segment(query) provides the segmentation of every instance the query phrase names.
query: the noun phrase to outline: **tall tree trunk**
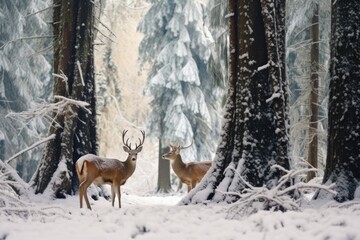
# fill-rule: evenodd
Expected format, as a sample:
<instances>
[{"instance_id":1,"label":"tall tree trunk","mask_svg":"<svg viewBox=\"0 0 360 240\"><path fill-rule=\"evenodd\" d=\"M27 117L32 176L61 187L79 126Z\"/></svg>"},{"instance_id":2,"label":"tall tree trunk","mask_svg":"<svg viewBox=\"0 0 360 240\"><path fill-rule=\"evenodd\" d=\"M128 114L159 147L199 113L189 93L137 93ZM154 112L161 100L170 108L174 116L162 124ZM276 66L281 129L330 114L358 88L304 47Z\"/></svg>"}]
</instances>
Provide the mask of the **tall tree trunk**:
<instances>
[{"instance_id":1,"label":"tall tree trunk","mask_svg":"<svg viewBox=\"0 0 360 240\"><path fill-rule=\"evenodd\" d=\"M318 87L319 89L319 7L317 3L313 15L311 23L312 23L310 31L311 39L312 43L310 53L310 62L311 66L310 70L311 92L309 98L310 112L309 125L308 136L309 140L308 145L308 151L307 155L308 161L311 167L317 168L318 162L318 122L319 108L318 104L319 94ZM307 181L309 181L315 177L315 172L311 171L307 175Z\"/></svg>"},{"instance_id":2,"label":"tall tree trunk","mask_svg":"<svg viewBox=\"0 0 360 240\"><path fill-rule=\"evenodd\" d=\"M159 155L158 164L159 162L158 171L158 179L157 192L162 193L168 193L172 191L170 177L170 161L168 160L162 159L162 152L163 154L166 150L167 149L162 146L161 140L159 140Z\"/></svg>"},{"instance_id":3,"label":"tall tree trunk","mask_svg":"<svg viewBox=\"0 0 360 240\"><path fill-rule=\"evenodd\" d=\"M54 8L54 13L53 17L54 23L54 70L56 74L64 74L67 79L63 79L58 77L54 77L54 96L58 95L77 100L86 101L89 105L90 113L75 105L69 104L66 108L54 114L54 119L49 130L49 135L55 134L55 138L47 143L39 166L32 180L32 185L36 193L43 193L47 188L57 197L64 197L64 195L73 193L77 185L77 178L74 166L75 161L82 155L88 153L97 153L95 95L93 41L94 37L93 32L94 21L93 12L93 2L84 0L77 1L65 0L54 0L54 5L60 5Z\"/></svg>"},{"instance_id":4,"label":"tall tree trunk","mask_svg":"<svg viewBox=\"0 0 360 240\"><path fill-rule=\"evenodd\" d=\"M215 158L214 163L200 184L182 200L182 204L197 203L209 201L219 202L223 201L232 202L238 199L232 195L223 194L225 192L239 192L246 187L240 175L253 186L265 186L272 187L277 181L281 173L270 168L276 163L289 170L288 143L287 86L285 72L285 2L275 0L263 1L229 0L230 15L230 70L228 96L225 108L224 124L220 143Z\"/></svg>"},{"instance_id":5,"label":"tall tree trunk","mask_svg":"<svg viewBox=\"0 0 360 240\"><path fill-rule=\"evenodd\" d=\"M344 201L353 199L356 188L359 187L360 177L360 104L360 35L359 31L360 27L360 2L356 0L332 0L331 44L330 75L330 87L328 117L328 146L325 172L323 180L324 184L336 183L335 189L338 194L334 197L338 201ZM326 193L321 191L316 197L321 198L325 197Z\"/></svg>"}]
</instances>

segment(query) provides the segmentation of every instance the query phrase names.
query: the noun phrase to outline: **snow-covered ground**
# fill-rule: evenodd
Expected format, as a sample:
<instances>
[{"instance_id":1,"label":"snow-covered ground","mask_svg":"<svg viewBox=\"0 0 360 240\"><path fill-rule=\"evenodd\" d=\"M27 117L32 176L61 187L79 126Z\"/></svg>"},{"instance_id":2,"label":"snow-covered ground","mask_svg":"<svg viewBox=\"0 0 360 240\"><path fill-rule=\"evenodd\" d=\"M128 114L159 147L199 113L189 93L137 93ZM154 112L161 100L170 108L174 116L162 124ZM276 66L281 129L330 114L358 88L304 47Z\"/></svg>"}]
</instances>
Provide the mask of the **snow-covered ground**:
<instances>
[{"instance_id":1,"label":"snow-covered ground","mask_svg":"<svg viewBox=\"0 0 360 240\"><path fill-rule=\"evenodd\" d=\"M40 195L36 196L31 205L23 208L19 207L16 215L9 214L11 209L7 208L0 208L0 239L14 240L25 239L88 239L147 239L151 240L170 239L212 240L217 239L227 240L234 239L248 240L264 239L277 240L303 239L340 240L353 240L360 239L360 204L344 204L333 207L333 203L328 203L319 207L314 204L302 208L301 212L290 211L285 213L279 212L261 211L253 215L236 219L229 219L228 210L230 205L221 204L205 206L196 205L186 206L175 205L184 195L153 195L143 196L122 194L122 209L112 208L110 202L102 198L97 201L91 200L93 210L79 209L78 196L72 196L67 198L50 201Z\"/></svg>"}]
</instances>

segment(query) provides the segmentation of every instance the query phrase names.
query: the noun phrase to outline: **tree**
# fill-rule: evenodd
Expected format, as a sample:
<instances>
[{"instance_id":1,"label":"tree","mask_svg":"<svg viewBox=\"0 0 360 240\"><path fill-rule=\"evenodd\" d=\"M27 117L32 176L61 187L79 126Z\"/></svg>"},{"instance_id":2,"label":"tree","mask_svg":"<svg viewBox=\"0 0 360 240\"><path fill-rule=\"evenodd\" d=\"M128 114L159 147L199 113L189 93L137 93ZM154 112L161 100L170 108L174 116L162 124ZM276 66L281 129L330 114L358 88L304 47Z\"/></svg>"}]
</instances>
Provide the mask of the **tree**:
<instances>
[{"instance_id":1,"label":"tree","mask_svg":"<svg viewBox=\"0 0 360 240\"><path fill-rule=\"evenodd\" d=\"M271 168L275 163L286 169L290 168L288 153L288 106L287 85L285 73L285 2L276 0L262 1L229 0L230 20L230 70L228 88L228 94L220 143L212 166L199 185L182 200L182 204L198 203L207 201L220 202L224 201L231 202L237 200L237 196L225 194L228 192L238 192L247 187L244 181L253 186L265 186L272 188L282 173Z\"/></svg>"},{"instance_id":2,"label":"tree","mask_svg":"<svg viewBox=\"0 0 360 240\"><path fill-rule=\"evenodd\" d=\"M312 43L311 42L310 59L310 70L311 92L309 98L310 111L308 136L309 134L308 152L307 156L310 166L316 168L318 167L318 136L319 102L319 5L315 3L315 7L311 23L311 27L310 32ZM307 181L309 181L315 177L315 172L309 171L307 175Z\"/></svg>"},{"instance_id":3,"label":"tree","mask_svg":"<svg viewBox=\"0 0 360 240\"><path fill-rule=\"evenodd\" d=\"M291 92L290 103L290 119L292 123L290 133L291 151L295 159L308 159L309 166L323 168L326 155L326 113L328 94L326 87L328 80L326 68L329 57L329 46L327 41L330 30L330 1L317 1L319 0L303 1L289 0L287 3L287 53L287 63L289 86ZM312 179L315 175L311 170L308 174L308 180ZM296 163L300 163L302 165L300 161L296 160Z\"/></svg>"},{"instance_id":4,"label":"tree","mask_svg":"<svg viewBox=\"0 0 360 240\"><path fill-rule=\"evenodd\" d=\"M360 27L360 2L353 0L349 1L339 0L332 0L331 25L331 37L330 79L330 89L328 115L328 143L326 165L323 181L324 184L336 183L335 189L337 192L335 199L340 202L353 199L356 188L359 187L360 177L360 127L359 123L360 115L360 106L359 102L360 98L360 35L359 31ZM316 197L321 198L326 194L321 191Z\"/></svg>"},{"instance_id":5,"label":"tree","mask_svg":"<svg viewBox=\"0 0 360 240\"><path fill-rule=\"evenodd\" d=\"M211 36L204 24L204 7L198 0L174 1L158 0L160 1L151 1L153 4L139 25L138 30L145 34L139 48L140 60L143 64L150 64L151 68L144 94L153 96L153 101L151 102L152 110L149 117L149 133L160 140L159 153L159 183L162 178L169 179L169 162L161 158L161 153L166 151L166 144L171 143L189 144L194 139L195 145L184 153L184 158L193 161L198 161L204 159L211 159L214 152L220 126L218 114L222 92L216 88L216 83L209 76L206 65L210 54L210 45L213 41ZM160 191L168 191L169 183Z\"/></svg>"},{"instance_id":6,"label":"tree","mask_svg":"<svg viewBox=\"0 0 360 240\"><path fill-rule=\"evenodd\" d=\"M32 1L10 0L5 0L0 2L0 72L0 134L3 144L0 150L3 154L0 159L5 160L34 143L38 138L42 138L46 131L49 123L45 119L33 118L25 123L7 117L9 113L24 111L32 107L39 99L46 100L50 97L52 84L50 76L51 68L51 58L49 49L50 29L44 20L47 16L46 11L38 12L47 7L49 1L44 1L36 0ZM11 164L25 181L29 181L36 168L38 162L37 160L41 155L41 148L35 148L21 156L17 159L12 161Z\"/></svg>"},{"instance_id":7,"label":"tree","mask_svg":"<svg viewBox=\"0 0 360 240\"><path fill-rule=\"evenodd\" d=\"M93 50L94 28L94 2L88 1L54 0L53 26L54 42L53 40L54 54L54 70L56 74L54 78L54 88L53 92L54 96L61 96L54 101L62 101L66 100L69 102L63 110L54 113L54 118L49 130L49 134L55 137L47 143L38 168L32 180L32 185L34 189L35 193L43 193L46 189L56 197L64 197L65 194L71 194L77 187L77 179L74 166L75 161L81 156L87 153L97 154L96 120L94 70L94 54ZM82 101L88 103L88 109L84 109L77 104L72 104L76 101Z\"/></svg>"},{"instance_id":8,"label":"tree","mask_svg":"<svg viewBox=\"0 0 360 240\"><path fill-rule=\"evenodd\" d=\"M208 13L209 17L209 29L214 39L214 41L208 65L209 67L209 72L214 80L221 88L225 88L228 77L229 61L229 29L228 22L225 16L228 11L228 1L216 0L210 0L207 5Z\"/></svg>"}]
</instances>

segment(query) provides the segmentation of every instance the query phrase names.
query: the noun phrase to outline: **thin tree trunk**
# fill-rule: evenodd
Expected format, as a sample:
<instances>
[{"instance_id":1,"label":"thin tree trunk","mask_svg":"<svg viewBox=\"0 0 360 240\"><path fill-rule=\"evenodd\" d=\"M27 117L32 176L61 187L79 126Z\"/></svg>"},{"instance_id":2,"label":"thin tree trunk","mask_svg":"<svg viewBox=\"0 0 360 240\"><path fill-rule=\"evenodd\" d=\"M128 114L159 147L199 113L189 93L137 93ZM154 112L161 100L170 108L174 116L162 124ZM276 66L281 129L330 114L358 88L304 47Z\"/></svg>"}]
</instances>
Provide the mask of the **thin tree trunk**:
<instances>
[{"instance_id":1,"label":"thin tree trunk","mask_svg":"<svg viewBox=\"0 0 360 240\"><path fill-rule=\"evenodd\" d=\"M163 154L166 150L166 148L163 148L162 143L161 145L161 141L159 138L159 157L158 161L159 165L158 168L158 181L157 192L162 193L168 193L172 191L170 179L170 161L168 160L162 159L162 152Z\"/></svg>"},{"instance_id":2,"label":"thin tree trunk","mask_svg":"<svg viewBox=\"0 0 360 240\"><path fill-rule=\"evenodd\" d=\"M311 67L310 71L311 91L309 98L310 110L310 114L308 135L309 139L308 146L308 152L307 156L310 167L317 168L318 164L318 120L319 108L318 104L319 94L318 87L319 89L319 74L318 76L319 68L319 9L317 3L312 18L312 25L310 31L311 38L312 42L310 56L310 61ZM307 181L309 181L315 177L315 172L311 171L307 175Z\"/></svg>"}]
</instances>

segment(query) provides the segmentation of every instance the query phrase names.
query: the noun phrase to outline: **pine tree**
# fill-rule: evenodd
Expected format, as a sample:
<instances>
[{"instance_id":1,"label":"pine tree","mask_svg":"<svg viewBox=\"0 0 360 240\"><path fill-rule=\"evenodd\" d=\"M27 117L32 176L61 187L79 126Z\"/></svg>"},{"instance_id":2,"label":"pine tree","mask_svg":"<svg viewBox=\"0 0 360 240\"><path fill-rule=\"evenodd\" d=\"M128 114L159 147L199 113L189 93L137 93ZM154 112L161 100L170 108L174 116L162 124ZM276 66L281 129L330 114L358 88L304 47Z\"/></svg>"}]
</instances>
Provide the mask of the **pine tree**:
<instances>
[{"instance_id":1,"label":"pine tree","mask_svg":"<svg viewBox=\"0 0 360 240\"><path fill-rule=\"evenodd\" d=\"M326 166L323 182L325 184L336 183L335 189L337 192L335 199L340 202L354 199L355 190L359 187L360 177L360 162L359 158L360 154L360 103L360 51L360 18L359 14L360 8L360 2L355 0L346 1L344 0L333 0L331 6L332 6L331 19L331 37L330 79L330 89L328 115L328 142ZM319 192L318 198L322 198L326 193Z\"/></svg>"},{"instance_id":2,"label":"pine tree","mask_svg":"<svg viewBox=\"0 0 360 240\"><path fill-rule=\"evenodd\" d=\"M220 202L225 201L231 203L238 198L223 192L239 192L247 186L241 179L240 174L250 185L272 187L282 174L270 168L276 163L289 170L288 143L288 107L287 86L285 72L285 8L284 1L271 0L261 1L229 0L230 20L230 71L228 87L228 93L221 139L213 165L199 185L182 200L182 204L199 203L209 201Z\"/></svg>"},{"instance_id":3,"label":"pine tree","mask_svg":"<svg viewBox=\"0 0 360 240\"><path fill-rule=\"evenodd\" d=\"M139 47L140 61L144 64L150 64L151 68L148 78L145 94L153 96L153 101L151 102L152 110L149 117L149 133L160 140L160 157L166 150L166 144L170 143L187 145L194 139L194 146L185 152L183 158L193 161L208 160L212 158L215 148L220 121L218 111L222 92L216 86L216 82L212 80L208 73L206 65L210 55L210 45L213 41L211 36L204 24L204 7L198 0L175 1L158 0L160 1L152 1L153 4L139 25L139 31L145 35ZM169 164L166 160L159 159L160 165Z\"/></svg>"},{"instance_id":4,"label":"pine tree","mask_svg":"<svg viewBox=\"0 0 360 240\"><path fill-rule=\"evenodd\" d=\"M26 123L23 123L6 116L12 112L21 112L29 109L40 99L47 100L51 94L50 90L52 83L50 80L51 73L50 52L48 48L50 44L50 28L45 21L47 17L47 11L38 12L48 7L49 1L44 1L36 0L32 1L10 0L2 0L0 4L0 88L0 133L3 137L3 143L1 151L3 153L2 160L6 160L18 152L30 146L45 134L48 123L45 119L36 118ZM21 177L27 181L29 180L36 168L37 160L41 154L41 148L36 148L27 152L15 160L11 161L12 166L15 167Z\"/></svg>"},{"instance_id":5,"label":"pine tree","mask_svg":"<svg viewBox=\"0 0 360 240\"><path fill-rule=\"evenodd\" d=\"M40 163L31 183L36 193L42 193L46 190L56 197L64 197L65 194L72 194L78 185L78 182L74 166L75 161L81 156L88 153L96 154L97 150L96 120L95 97L94 66L94 54L93 50L94 30L94 5L92 1L53 0L54 7L53 20L54 24L53 28L54 38L53 44L54 48L54 71L57 74L54 79L54 88L53 92L54 96L61 96L70 99L83 101L89 104L87 111L75 104L69 104L61 111L54 114L54 119L49 130L49 136L54 135L55 137L47 143ZM67 77L62 78L58 76L62 73Z\"/></svg>"},{"instance_id":6,"label":"pine tree","mask_svg":"<svg viewBox=\"0 0 360 240\"><path fill-rule=\"evenodd\" d=\"M228 79L229 59L229 30L228 21L226 18L226 14L228 11L228 1L216 0L210 0L207 5L208 15L209 29L214 39L214 43L213 44L208 66L209 66L209 71L212 77L217 84L222 88L226 88L226 84Z\"/></svg>"}]
</instances>

